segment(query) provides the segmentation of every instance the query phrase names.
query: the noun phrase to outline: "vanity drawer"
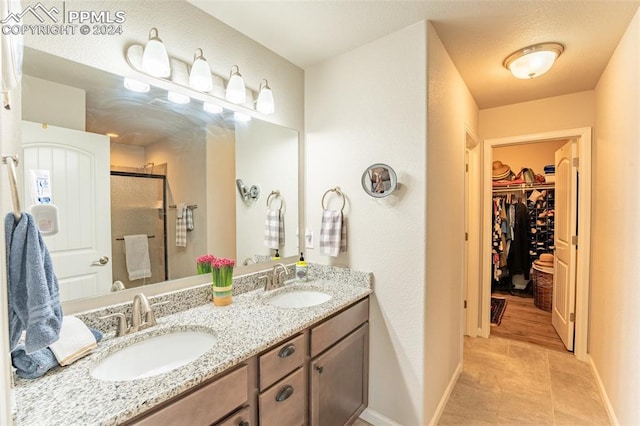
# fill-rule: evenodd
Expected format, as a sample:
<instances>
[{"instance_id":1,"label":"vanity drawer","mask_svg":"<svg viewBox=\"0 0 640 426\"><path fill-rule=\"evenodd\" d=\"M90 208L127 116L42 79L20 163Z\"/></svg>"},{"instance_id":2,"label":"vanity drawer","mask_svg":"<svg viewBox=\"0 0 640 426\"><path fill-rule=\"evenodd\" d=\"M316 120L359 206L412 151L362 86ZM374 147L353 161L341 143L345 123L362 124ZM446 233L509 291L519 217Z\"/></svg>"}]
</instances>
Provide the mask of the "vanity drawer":
<instances>
[{"instance_id":1,"label":"vanity drawer","mask_svg":"<svg viewBox=\"0 0 640 426\"><path fill-rule=\"evenodd\" d=\"M369 298L358 303L311 329L311 339L310 356L313 357L319 354L368 320L369 314Z\"/></svg>"},{"instance_id":2,"label":"vanity drawer","mask_svg":"<svg viewBox=\"0 0 640 426\"><path fill-rule=\"evenodd\" d=\"M217 426L252 426L250 420L250 407L245 407L239 411L223 421L215 425Z\"/></svg>"},{"instance_id":3,"label":"vanity drawer","mask_svg":"<svg viewBox=\"0 0 640 426\"><path fill-rule=\"evenodd\" d=\"M248 399L247 382L248 384L247 366L244 365L236 370L199 387L187 395L174 400L151 414L132 422L132 424L146 426L185 426L210 425L247 403Z\"/></svg>"},{"instance_id":4,"label":"vanity drawer","mask_svg":"<svg viewBox=\"0 0 640 426\"><path fill-rule=\"evenodd\" d=\"M259 376L260 392L266 389L271 385L297 368L301 367L304 363L306 352L306 336L302 334L285 342L259 357Z\"/></svg>"},{"instance_id":5,"label":"vanity drawer","mask_svg":"<svg viewBox=\"0 0 640 426\"><path fill-rule=\"evenodd\" d=\"M259 396L259 422L260 426L300 426L304 424L306 411L305 404L307 393L304 384L304 368L300 368L290 375L286 377L276 384L270 389Z\"/></svg>"}]
</instances>

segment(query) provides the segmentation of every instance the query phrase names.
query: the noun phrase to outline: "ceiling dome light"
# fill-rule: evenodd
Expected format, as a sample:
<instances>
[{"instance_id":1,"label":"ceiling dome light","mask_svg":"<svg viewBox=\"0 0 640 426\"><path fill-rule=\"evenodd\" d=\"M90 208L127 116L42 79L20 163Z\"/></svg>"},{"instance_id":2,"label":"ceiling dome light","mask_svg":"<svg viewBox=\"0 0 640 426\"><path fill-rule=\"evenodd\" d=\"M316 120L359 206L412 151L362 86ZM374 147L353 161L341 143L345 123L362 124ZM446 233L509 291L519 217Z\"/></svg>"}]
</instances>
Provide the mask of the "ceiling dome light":
<instances>
[{"instance_id":1,"label":"ceiling dome light","mask_svg":"<svg viewBox=\"0 0 640 426\"><path fill-rule=\"evenodd\" d=\"M168 91L168 99L172 102L178 104L186 104L190 102L190 97L186 95L179 93L171 91Z\"/></svg>"},{"instance_id":2,"label":"ceiling dome light","mask_svg":"<svg viewBox=\"0 0 640 426\"><path fill-rule=\"evenodd\" d=\"M209 113L214 114L218 114L223 112L223 107L220 106L209 102L204 102L203 106L203 110Z\"/></svg>"},{"instance_id":3,"label":"ceiling dome light","mask_svg":"<svg viewBox=\"0 0 640 426\"><path fill-rule=\"evenodd\" d=\"M170 63L167 51L162 41L158 36L158 31L156 28L152 28L149 33L149 39L144 49L142 60L142 69L149 74L156 77L168 77L170 74Z\"/></svg>"},{"instance_id":4,"label":"ceiling dome light","mask_svg":"<svg viewBox=\"0 0 640 426\"><path fill-rule=\"evenodd\" d=\"M230 77L227 85L225 97L227 101L236 104L241 104L245 103L246 99L246 90L244 82L242 77L239 72L239 68L237 65L233 65L230 72Z\"/></svg>"},{"instance_id":5,"label":"ceiling dome light","mask_svg":"<svg viewBox=\"0 0 640 426\"><path fill-rule=\"evenodd\" d=\"M531 79L539 76L547 72L553 65L556 59L561 55L565 47L558 43L542 43L523 48L513 53L505 59L503 65L512 72L515 77L521 79Z\"/></svg>"},{"instance_id":6,"label":"ceiling dome light","mask_svg":"<svg viewBox=\"0 0 640 426\"><path fill-rule=\"evenodd\" d=\"M145 93L150 91L150 85L147 83L125 77L124 80L124 87L128 89L129 90L140 93Z\"/></svg>"},{"instance_id":7,"label":"ceiling dome light","mask_svg":"<svg viewBox=\"0 0 640 426\"><path fill-rule=\"evenodd\" d=\"M203 92L210 92L213 88L213 82L210 69L207 60L204 58L202 49L198 48L194 54L194 59L189 76L189 84L191 88Z\"/></svg>"},{"instance_id":8,"label":"ceiling dome light","mask_svg":"<svg viewBox=\"0 0 640 426\"><path fill-rule=\"evenodd\" d=\"M256 110L263 114L273 114L275 110L273 94L270 88L266 79L263 79L260 84L259 92L256 104Z\"/></svg>"}]
</instances>

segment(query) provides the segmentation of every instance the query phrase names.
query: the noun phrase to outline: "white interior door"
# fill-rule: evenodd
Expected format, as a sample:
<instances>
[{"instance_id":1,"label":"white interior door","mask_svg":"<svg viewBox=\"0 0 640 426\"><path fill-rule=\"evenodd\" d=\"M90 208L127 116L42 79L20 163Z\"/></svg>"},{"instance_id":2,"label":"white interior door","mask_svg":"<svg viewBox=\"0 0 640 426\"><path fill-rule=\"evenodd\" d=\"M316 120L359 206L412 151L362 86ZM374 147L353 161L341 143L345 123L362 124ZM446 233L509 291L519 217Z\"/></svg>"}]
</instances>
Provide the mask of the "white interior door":
<instances>
[{"instance_id":1,"label":"white interior door","mask_svg":"<svg viewBox=\"0 0 640 426\"><path fill-rule=\"evenodd\" d=\"M110 228L110 141L107 136L24 121L22 127L22 155L24 192L23 201L27 212L34 203L30 183L31 170L42 169L50 171L52 203L58 207L59 231L56 235L43 237L50 252L60 288L60 297L62 301L105 294L110 291L112 278Z\"/></svg>"},{"instance_id":2,"label":"white interior door","mask_svg":"<svg viewBox=\"0 0 640 426\"><path fill-rule=\"evenodd\" d=\"M576 255L577 247L574 243L573 238L576 234L577 206L577 167L573 165L576 157L576 142L570 141L555 153L556 180L555 189L555 261L552 306L552 323L568 350L573 350L574 340L574 335L576 279Z\"/></svg>"}]
</instances>

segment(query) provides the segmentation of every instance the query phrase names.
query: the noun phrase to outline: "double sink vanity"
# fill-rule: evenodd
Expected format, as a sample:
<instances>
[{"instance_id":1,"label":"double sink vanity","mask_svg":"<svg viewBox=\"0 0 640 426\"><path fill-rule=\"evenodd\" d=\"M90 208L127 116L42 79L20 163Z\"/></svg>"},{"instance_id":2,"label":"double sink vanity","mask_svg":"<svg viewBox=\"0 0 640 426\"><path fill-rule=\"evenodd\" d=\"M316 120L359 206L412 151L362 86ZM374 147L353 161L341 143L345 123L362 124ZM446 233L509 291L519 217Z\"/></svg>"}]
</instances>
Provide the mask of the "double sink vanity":
<instances>
[{"instance_id":1,"label":"double sink vanity","mask_svg":"<svg viewBox=\"0 0 640 426\"><path fill-rule=\"evenodd\" d=\"M100 325L107 334L95 352L68 367L60 367L35 380L16 379L17 425L234 425L241 426L264 425L339 425L352 423L367 405L368 370L368 333L370 274L314 264L313 279L306 283L290 282L275 290L265 291L259 284L257 275L238 278L232 305L217 308L204 297L207 286L165 294L151 299L151 303L161 302L157 309L157 325L120 337L114 337L116 321L99 319L107 314L128 313L131 303L76 315L93 327Z\"/></svg>"}]
</instances>

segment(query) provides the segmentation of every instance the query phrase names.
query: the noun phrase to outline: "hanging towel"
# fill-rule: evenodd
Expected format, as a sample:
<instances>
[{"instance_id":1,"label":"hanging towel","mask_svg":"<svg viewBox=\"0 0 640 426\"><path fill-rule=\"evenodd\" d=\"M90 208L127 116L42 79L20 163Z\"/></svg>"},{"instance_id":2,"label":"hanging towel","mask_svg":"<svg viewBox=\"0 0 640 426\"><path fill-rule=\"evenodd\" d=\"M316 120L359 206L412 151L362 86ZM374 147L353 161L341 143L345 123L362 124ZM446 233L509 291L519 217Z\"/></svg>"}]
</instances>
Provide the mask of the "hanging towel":
<instances>
[{"instance_id":1,"label":"hanging towel","mask_svg":"<svg viewBox=\"0 0 640 426\"><path fill-rule=\"evenodd\" d=\"M29 354L47 347L58 339L62 323L62 309L60 304L58 282L54 272L51 257L33 217L29 214L23 212L20 220L16 222L15 216L11 213L6 216L5 228L7 265L10 351L17 346L22 331L26 330L25 352Z\"/></svg>"},{"instance_id":2,"label":"hanging towel","mask_svg":"<svg viewBox=\"0 0 640 426\"><path fill-rule=\"evenodd\" d=\"M187 232L195 230L194 229L194 225L193 212L192 208L191 208L187 206L185 213L185 220L186 230Z\"/></svg>"},{"instance_id":3,"label":"hanging towel","mask_svg":"<svg viewBox=\"0 0 640 426\"><path fill-rule=\"evenodd\" d=\"M45 348L37 351L27 356L23 343L18 345L11 353L12 363L16 370L16 374L23 378L30 379L34 379L43 375L51 369L59 365L58 361L50 348ZM100 331L93 329L89 329L96 342L99 342L103 336Z\"/></svg>"},{"instance_id":4,"label":"hanging towel","mask_svg":"<svg viewBox=\"0 0 640 426\"><path fill-rule=\"evenodd\" d=\"M188 209L185 203L179 203L176 207L176 247L186 247L187 243L187 213Z\"/></svg>"},{"instance_id":5,"label":"hanging towel","mask_svg":"<svg viewBox=\"0 0 640 426\"><path fill-rule=\"evenodd\" d=\"M341 253L347 252L347 231L346 220L341 211L333 210L324 210L323 212L320 233L320 253L331 256L336 257Z\"/></svg>"},{"instance_id":6,"label":"hanging towel","mask_svg":"<svg viewBox=\"0 0 640 426\"><path fill-rule=\"evenodd\" d=\"M125 253L125 257L128 275L131 281L144 278L151 277L151 269L148 244L148 236L145 234L141 234L137 235L124 235Z\"/></svg>"},{"instance_id":7,"label":"hanging towel","mask_svg":"<svg viewBox=\"0 0 640 426\"><path fill-rule=\"evenodd\" d=\"M70 364L89 353L98 346L96 339L88 327L79 319L73 316L64 316L59 339L49 346L58 362L62 367Z\"/></svg>"},{"instance_id":8,"label":"hanging towel","mask_svg":"<svg viewBox=\"0 0 640 426\"><path fill-rule=\"evenodd\" d=\"M265 246L272 249L277 249L282 245L284 245L285 234L284 233L284 218L281 209L274 210L268 209L266 213L264 240Z\"/></svg>"}]
</instances>

